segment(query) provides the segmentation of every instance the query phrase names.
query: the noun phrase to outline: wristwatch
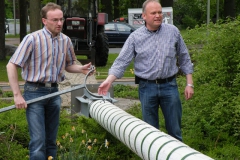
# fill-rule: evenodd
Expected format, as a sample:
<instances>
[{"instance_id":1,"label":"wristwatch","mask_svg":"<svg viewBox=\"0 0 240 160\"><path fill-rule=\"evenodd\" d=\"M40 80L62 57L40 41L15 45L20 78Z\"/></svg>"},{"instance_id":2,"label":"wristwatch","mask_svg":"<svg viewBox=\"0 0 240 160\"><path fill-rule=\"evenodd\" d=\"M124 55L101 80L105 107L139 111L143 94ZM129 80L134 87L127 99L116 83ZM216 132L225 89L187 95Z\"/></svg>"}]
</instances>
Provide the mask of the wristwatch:
<instances>
[{"instance_id":1,"label":"wristwatch","mask_svg":"<svg viewBox=\"0 0 240 160\"><path fill-rule=\"evenodd\" d=\"M189 86L193 88L194 88L194 85L192 84L187 84L187 86Z\"/></svg>"}]
</instances>

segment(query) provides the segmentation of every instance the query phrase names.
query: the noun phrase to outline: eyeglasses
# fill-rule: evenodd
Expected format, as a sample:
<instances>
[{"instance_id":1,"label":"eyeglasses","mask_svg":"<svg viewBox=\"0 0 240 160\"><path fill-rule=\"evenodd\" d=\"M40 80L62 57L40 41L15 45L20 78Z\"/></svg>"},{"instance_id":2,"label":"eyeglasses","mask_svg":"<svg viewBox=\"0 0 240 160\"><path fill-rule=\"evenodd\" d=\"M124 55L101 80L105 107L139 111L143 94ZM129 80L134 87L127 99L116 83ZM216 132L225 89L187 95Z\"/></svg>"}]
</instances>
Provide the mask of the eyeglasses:
<instances>
[{"instance_id":1,"label":"eyeglasses","mask_svg":"<svg viewBox=\"0 0 240 160\"><path fill-rule=\"evenodd\" d=\"M52 22L57 24L60 20L61 23L63 23L65 19L64 18L56 19L49 19L45 18L48 20L52 21Z\"/></svg>"}]
</instances>

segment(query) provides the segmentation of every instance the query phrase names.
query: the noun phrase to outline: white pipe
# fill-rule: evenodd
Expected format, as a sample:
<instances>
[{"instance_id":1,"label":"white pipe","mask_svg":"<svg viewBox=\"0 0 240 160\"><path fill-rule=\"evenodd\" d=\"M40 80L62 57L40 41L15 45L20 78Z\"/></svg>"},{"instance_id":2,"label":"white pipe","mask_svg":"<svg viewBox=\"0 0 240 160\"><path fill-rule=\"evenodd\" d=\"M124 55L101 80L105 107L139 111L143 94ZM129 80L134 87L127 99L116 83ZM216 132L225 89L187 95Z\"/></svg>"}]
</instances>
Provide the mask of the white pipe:
<instances>
[{"instance_id":1,"label":"white pipe","mask_svg":"<svg viewBox=\"0 0 240 160\"><path fill-rule=\"evenodd\" d=\"M113 135L123 143L140 157L145 160L211 160L213 159L193 149L169 135L162 132L141 120L133 116L107 101L97 100L90 104L90 110L89 112L92 118L96 120L100 125Z\"/></svg>"}]
</instances>

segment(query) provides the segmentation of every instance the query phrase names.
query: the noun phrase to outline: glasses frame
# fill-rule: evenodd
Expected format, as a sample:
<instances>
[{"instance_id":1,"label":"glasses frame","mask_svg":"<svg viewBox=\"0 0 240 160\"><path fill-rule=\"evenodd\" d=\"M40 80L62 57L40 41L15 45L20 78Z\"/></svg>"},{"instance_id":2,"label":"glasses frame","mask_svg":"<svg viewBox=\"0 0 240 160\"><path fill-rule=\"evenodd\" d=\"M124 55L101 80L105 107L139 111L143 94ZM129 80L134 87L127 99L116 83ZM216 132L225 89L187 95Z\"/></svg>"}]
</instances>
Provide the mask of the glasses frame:
<instances>
[{"instance_id":1,"label":"glasses frame","mask_svg":"<svg viewBox=\"0 0 240 160\"><path fill-rule=\"evenodd\" d=\"M43 18L50 21L51 21L56 24L60 21L62 23L66 20L63 18L57 19L53 19Z\"/></svg>"}]
</instances>

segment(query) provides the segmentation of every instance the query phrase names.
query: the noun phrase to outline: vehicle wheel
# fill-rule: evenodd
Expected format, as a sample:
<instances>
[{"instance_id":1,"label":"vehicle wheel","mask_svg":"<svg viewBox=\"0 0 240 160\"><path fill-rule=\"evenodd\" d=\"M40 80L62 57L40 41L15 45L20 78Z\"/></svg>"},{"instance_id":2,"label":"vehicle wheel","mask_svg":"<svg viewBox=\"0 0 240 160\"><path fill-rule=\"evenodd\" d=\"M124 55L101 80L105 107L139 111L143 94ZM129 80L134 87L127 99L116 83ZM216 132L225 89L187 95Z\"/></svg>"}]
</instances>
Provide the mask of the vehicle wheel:
<instances>
[{"instance_id":1,"label":"vehicle wheel","mask_svg":"<svg viewBox=\"0 0 240 160\"><path fill-rule=\"evenodd\" d=\"M106 66L108 59L109 46L108 42L108 38L106 34L104 33L98 33L97 37L96 38L96 42L95 46L96 50L95 59L95 65L98 66Z\"/></svg>"}]
</instances>

